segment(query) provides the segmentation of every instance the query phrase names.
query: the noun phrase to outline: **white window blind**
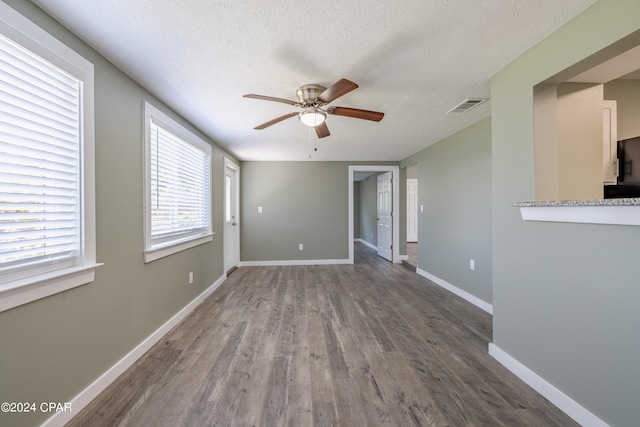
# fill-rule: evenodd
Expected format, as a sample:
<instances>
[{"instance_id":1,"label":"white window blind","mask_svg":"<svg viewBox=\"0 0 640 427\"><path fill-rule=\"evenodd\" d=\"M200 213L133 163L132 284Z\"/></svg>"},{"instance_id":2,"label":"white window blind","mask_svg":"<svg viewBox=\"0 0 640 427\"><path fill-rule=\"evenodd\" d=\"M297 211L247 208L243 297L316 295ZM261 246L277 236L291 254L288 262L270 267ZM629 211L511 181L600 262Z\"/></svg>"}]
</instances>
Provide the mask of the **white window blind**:
<instances>
[{"instance_id":1,"label":"white window blind","mask_svg":"<svg viewBox=\"0 0 640 427\"><path fill-rule=\"evenodd\" d=\"M82 255L81 200L81 81L6 38L0 34L0 283L74 265Z\"/></svg>"},{"instance_id":2,"label":"white window blind","mask_svg":"<svg viewBox=\"0 0 640 427\"><path fill-rule=\"evenodd\" d=\"M213 236L211 214L211 145L207 143L158 109L145 102L145 262L149 262L191 247L211 241Z\"/></svg>"}]
</instances>

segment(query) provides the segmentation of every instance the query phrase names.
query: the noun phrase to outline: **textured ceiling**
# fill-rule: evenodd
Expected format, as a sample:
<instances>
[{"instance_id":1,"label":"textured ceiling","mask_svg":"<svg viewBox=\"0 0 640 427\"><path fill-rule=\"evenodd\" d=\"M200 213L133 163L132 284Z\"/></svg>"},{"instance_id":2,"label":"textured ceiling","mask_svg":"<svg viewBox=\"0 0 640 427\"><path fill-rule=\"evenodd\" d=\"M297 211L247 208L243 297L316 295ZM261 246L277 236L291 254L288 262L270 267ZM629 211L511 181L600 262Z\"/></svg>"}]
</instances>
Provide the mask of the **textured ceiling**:
<instances>
[{"instance_id":1,"label":"textured ceiling","mask_svg":"<svg viewBox=\"0 0 640 427\"><path fill-rule=\"evenodd\" d=\"M446 114L449 109L467 98L490 98L490 77L592 4L596 0L394 0L378 2L347 0L283 0L261 1L239 0L81 0L32 0L223 147L243 160L401 160L489 115L490 101L464 114ZM253 93L295 100L296 87L312 83L327 86L345 77L361 87L334 101L333 105L381 111L386 115L380 123L331 115L327 121L331 136L320 140L294 117L263 130L252 130L255 126L296 109L286 104L243 98L242 94Z\"/></svg>"}]
</instances>

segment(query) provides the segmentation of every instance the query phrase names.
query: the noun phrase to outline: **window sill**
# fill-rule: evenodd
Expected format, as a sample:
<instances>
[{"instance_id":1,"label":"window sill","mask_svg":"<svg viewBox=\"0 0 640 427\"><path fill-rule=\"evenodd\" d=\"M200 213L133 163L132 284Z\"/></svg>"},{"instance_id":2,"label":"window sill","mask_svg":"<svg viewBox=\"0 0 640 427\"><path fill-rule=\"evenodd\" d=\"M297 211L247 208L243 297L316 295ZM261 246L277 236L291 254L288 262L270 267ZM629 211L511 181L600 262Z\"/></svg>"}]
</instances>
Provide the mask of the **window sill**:
<instances>
[{"instance_id":1,"label":"window sill","mask_svg":"<svg viewBox=\"0 0 640 427\"><path fill-rule=\"evenodd\" d=\"M211 242L215 233L213 232L193 239L171 244L157 248L144 250L144 262L148 263L184 250L206 243Z\"/></svg>"},{"instance_id":2,"label":"window sill","mask_svg":"<svg viewBox=\"0 0 640 427\"><path fill-rule=\"evenodd\" d=\"M623 199L585 200L565 201L527 202L514 203L513 206L519 208L523 220L528 221L559 222L640 226L640 198L625 198Z\"/></svg>"},{"instance_id":3,"label":"window sill","mask_svg":"<svg viewBox=\"0 0 640 427\"><path fill-rule=\"evenodd\" d=\"M95 263L79 267L74 267L56 271L11 282L0 286L0 312L8 310L73 288L87 284L94 281L95 269L103 264L99 263Z\"/></svg>"}]
</instances>

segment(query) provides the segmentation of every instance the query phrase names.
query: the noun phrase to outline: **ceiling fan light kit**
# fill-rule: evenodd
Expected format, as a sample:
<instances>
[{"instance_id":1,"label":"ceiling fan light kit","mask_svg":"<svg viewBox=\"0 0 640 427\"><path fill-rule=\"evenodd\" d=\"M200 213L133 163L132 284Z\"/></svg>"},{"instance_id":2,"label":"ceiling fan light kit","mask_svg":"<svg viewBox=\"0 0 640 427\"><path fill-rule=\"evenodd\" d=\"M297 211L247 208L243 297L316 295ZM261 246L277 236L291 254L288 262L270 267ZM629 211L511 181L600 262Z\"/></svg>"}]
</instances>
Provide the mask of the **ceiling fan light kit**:
<instances>
[{"instance_id":1,"label":"ceiling fan light kit","mask_svg":"<svg viewBox=\"0 0 640 427\"><path fill-rule=\"evenodd\" d=\"M323 123L326 119L326 113L318 110L309 110L311 111L306 111L299 114L299 120L305 125L310 127L314 127L319 125Z\"/></svg>"},{"instance_id":2,"label":"ceiling fan light kit","mask_svg":"<svg viewBox=\"0 0 640 427\"><path fill-rule=\"evenodd\" d=\"M384 117L384 113L359 109L334 106L323 108L328 104L339 97L357 88L357 84L346 79L342 79L327 88L314 84L303 85L296 90L298 101L293 101L285 99L253 94L244 95L243 97L284 103L301 108L305 111L298 113L289 113L255 127L258 131L291 117L297 116L302 123L310 127L314 127L319 138L331 135L325 122L328 115L337 115L379 122Z\"/></svg>"}]
</instances>

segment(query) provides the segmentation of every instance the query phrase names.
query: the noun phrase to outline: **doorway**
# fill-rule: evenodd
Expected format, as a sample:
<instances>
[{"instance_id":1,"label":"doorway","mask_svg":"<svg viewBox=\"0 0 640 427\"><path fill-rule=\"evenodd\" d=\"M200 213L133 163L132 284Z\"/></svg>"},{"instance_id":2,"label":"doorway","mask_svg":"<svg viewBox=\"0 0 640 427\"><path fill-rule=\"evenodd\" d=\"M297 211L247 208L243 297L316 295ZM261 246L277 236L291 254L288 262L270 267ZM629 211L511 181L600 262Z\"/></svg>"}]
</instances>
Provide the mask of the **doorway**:
<instances>
[{"instance_id":1,"label":"doorway","mask_svg":"<svg viewBox=\"0 0 640 427\"><path fill-rule=\"evenodd\" d=\"M354 174L357 172L387 172L391 173L390 186L390 203L391 207L390 218L391 223L390 225L391 235L390 260L395 263L401 263L399 252L399 240L400 232L399 222L400 214L399 193L399 166L374 165L370 166L364 165L350 165L348 168L348 187L349 191L348 198L349 231L348 233L349 263L354 264Z\"/></svg>"},{"instance_id":2,"label":"doorway","mask_svg":"<svg viewBox=\"0 0 640 427\"><path fill-rule=\"evenodd\" d=\"M407 243L418 243L418 179L407 179Z\"/></svg>"},{"instance_id":3,"label":"doorway","mask_svg":"<svg viewBox=\"0 0 640 427\"><path fill-rule=\"evenodd\" d=\"M407 223L407 233L406 237L407 245L407 261L410 266L417 267L418 251L418 230L419 226L418 215L419 208L418 201L418 182L417 165L407 167L406 191L407 189Z\"/></svg>"},{"instance_id":4,"label":"doorway","mask_svg":"<svg viewBox=\"0 0 640 427\"><path fill-rule=\"evenodd\" d=\"M228 276L239 264L240 243L239 214L239 166L225 157L224 178L224 228L223 232L224 250L224 270Z\"/></svg>"}]
</instances>

